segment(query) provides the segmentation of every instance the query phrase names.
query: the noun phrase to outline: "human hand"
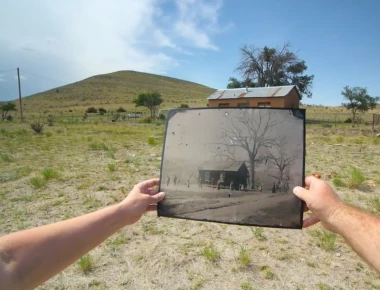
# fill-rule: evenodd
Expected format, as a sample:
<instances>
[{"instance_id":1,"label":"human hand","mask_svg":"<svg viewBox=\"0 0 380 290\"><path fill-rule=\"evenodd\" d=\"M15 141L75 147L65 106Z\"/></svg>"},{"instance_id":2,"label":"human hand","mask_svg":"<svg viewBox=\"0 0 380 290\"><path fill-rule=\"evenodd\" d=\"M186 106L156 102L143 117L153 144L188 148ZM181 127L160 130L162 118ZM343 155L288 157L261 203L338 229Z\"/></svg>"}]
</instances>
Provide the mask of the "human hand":
<instances>
[{"instance_id":1,"label":"human hand","mask_svg":"<svg viewBox=\"0 0 380 290\"><path fill-rule=\"evenodd\" d=\"M126 213L127 223L132 224L137 222L145 212L150 211L155 211L157 208L157 203L164 199L166 193L162 192L158 192L154 187L159 184L159 179L151 179L139 183L135 185L126 198L121 202L121 206L125 209Z\"/></svg>"},{"instance_id":2,"label":"human hand","mask_svg":"<svg viewBox=\"0 0 380 290\"><path fill-rule=\"evenodd\" d=\"M306 205L305 211L311 210L312 215L303 221L303 227L308 227L317 223L321 222L323 226L327 229L331 231L335 231L333 227L332 219L337 210L343 206L344 204L331 187L324 181L317 178L313 176L305 177L305 184L308 189L298 186L293 189L293 192L296 196L305 201Z\"/></svg>"}]
</instances>

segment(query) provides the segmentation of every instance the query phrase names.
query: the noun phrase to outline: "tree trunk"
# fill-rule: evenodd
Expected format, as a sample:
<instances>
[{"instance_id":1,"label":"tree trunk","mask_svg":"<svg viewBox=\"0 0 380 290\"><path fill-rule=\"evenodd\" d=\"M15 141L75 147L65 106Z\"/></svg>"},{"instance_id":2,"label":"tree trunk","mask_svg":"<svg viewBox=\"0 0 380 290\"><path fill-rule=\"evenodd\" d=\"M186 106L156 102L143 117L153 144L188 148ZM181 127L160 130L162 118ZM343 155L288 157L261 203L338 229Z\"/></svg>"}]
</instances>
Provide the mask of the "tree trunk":
<instances>
[{"instance_id":1,"label":"tree trunk","mask_svg":"<svg viewBox=\"0 0 380 290\"><path fill-rule=\"evenodd\" d=\"M251 184L251 189L254 189L255 185L255 166L253 162L251 162L251 170L250 174Z\"/></svg>"},{"instance_id":2,"label":"tree trunk","mask_svg":"<svg viewBox=\"0 0 380 290\"><path fill-rule=\"evenodd\" d=\"M282 181L283 177L283 171L284 169L281 170L280 168L280 181Z\"/></svg>"}]
</instances>

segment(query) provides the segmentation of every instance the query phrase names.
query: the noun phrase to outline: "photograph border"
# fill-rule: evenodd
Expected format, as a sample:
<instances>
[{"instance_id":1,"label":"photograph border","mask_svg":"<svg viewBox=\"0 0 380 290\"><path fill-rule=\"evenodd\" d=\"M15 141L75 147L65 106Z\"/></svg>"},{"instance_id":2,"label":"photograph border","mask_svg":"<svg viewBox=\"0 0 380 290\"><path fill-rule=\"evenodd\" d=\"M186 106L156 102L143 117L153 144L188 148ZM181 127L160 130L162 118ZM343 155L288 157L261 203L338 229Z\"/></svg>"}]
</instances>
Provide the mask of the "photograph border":
<instances>
[{"instance_id":1,"label":"photograph border","mask_svg":"<svg viewBox=\"0 0 380 290\"><path fill-rule=\"evenodd\" d=\"M167 116L165 126L163 147L162 148L160 171L160 180L158 188L159 193L161 190L161 186L163 170L163 166L165 153L166 140L168 127L168 123L173 116L179 112L182 112L194 110L221 110L225 109L232 110L244 110L248 109L263 110L276 110L295 111L300 112L303 116L303 153L302 184L299 186L305 187L306 146L306 109L300 108L269 107L225 107L221 108L217 107L200 107L196 108L178 108L170 109ZM239 224L231 222L213 221L206 219L197 219L181 217L174 216L170 216L162 215L161 212L162 207L160 201L157 205L157 216L161 217L186 220L191 221L199 221L216 223L233 225L244 226L251 226L271 228L284 229L303 229L303 222L305 203L303 200L299 199L301 203L300 214L300 225L296 227L289 227L275 226L255 224Z\"/></svg>"}]
</instances>

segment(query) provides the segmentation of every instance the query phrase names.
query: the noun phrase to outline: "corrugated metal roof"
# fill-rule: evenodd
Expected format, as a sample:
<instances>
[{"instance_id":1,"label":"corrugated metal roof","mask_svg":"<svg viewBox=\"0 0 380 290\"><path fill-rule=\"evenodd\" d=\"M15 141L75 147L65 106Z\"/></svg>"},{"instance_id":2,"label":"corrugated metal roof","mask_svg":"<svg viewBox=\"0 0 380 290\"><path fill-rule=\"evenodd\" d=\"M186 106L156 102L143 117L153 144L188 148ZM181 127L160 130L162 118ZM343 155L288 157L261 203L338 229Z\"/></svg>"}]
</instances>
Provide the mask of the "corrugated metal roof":
<instances>
[{"instance_id":1,"label":"corrugated metal roof","mask_svg":"<svg viewBox=\"0 0 380 290\"><path fill-rule=\"evenodd\" d=\"M263 87L251 88L244 88L232 89L218 90L208 97L207 99L225 99L248 98L254 98L277 97L282 97L288 94L295 86L293 85L286 86Z\"/></svg>"},{"instance_id":2,"label":"corrugated metal roof","mask_svg":"<svg viewBox=\"0 0 380 290\"><path fill-rule=\"evenodd\" d=\"M206 161L197 169L201 170L218 171L231 171L235 172L238 171L244 162L238 162L218 161Z\"/></svg>"}]
</instances>

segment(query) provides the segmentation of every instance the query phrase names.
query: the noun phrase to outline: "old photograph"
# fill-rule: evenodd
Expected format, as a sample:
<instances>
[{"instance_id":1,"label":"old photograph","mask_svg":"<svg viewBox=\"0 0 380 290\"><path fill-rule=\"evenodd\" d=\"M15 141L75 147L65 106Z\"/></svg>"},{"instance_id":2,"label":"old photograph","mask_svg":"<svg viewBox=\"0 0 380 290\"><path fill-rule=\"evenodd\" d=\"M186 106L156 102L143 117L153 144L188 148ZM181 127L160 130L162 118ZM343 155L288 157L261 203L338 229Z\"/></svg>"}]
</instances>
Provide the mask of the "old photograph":
<instances>
[{"instance_id":1,"label":"old photograph","mask_svg":"<svg viewBox=\"0 0 380 290\"><path fill-rule=\"evenodd\" d=\"M297 185L303 185L304 173L305 111L301 109L245 108L208 108L206 109L182 109L170 111L168 116L162 160L160 191L166 192L166 197L158 206L158 215L161 216L232 224L287 228L302 228L302 203L291 191Z\"/></svg>"}]
</instances>

